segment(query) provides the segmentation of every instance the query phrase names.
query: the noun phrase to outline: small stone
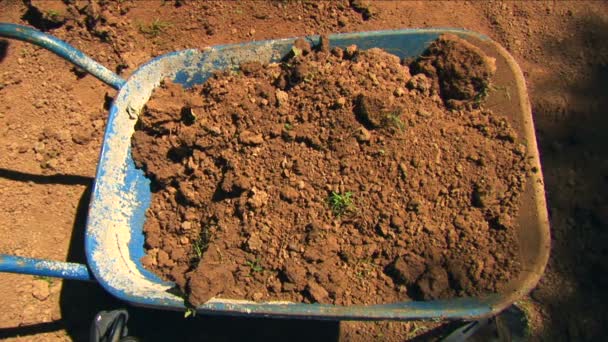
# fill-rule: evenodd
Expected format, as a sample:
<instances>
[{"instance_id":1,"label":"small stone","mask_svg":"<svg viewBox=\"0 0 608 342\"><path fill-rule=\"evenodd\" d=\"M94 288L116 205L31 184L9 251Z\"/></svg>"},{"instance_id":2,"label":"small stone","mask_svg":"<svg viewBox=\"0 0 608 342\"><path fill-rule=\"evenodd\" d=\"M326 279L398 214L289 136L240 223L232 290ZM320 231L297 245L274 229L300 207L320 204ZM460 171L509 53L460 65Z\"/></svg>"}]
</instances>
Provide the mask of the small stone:
<instances>
[{"instance_id":1,"label":"small stone","mask_svg":"<svg viewBox=\"0 0 608 342\"><path fill-rule=\"evenodd\" d=\"M358 49L356 45L351 45L345 48L345 54L347 58L352 58L356 54Z\"/></svg>"},{"instance_id":2,"label":"small stone","mask_svg":"<svg viewBox=\"0 0 608 342\"><path fill-rule=\"evenodd\" d=\"M356 138L359 143L365 143L370 141L371 139L371 134L366 128L362 127L360 127L357 132Z\"/></svg>"},{"instance_id":3,"label":"small stone","mask_svg":"<svg viewBox=\"0 0 608 342\"><path fill-rule=\"evenodd\" d=\"M32 296L37 299L41 301L44 301L49 297L50 293L49 284L44 280L34 280L32 284Z\"/></svg>"},{"instance_id":4,"label":"small stone","mask_svg":"<svg viewBox=\"0 0 608 342\"><path fill-rule=\"evenodd\" d=\"M288 104L289 96L287 92L281 90L277 90L275 94L277 101L277 105L280 107L286 106Z\"/></svg>"},{"instance_id":5,"label":"small stone","mask_svg":"<svg viewBox=\"0 0 608 342\"><path fill-rule=\"evenodd\" d=\"M430 112L423 109L418 109L420 110L417 110L416 114L422 117L429 117L433 115Z\"/></svg>"},{"instance_id":6,"label":"small stone","mask_svg":"<svg viewBox=\"0 0 608 342\"><path fill-rule=\"evenodd\" d=\"M222 133L220 128L216 126L211 126L207 127L207 130L214 135L217 136L221 135L221 133Z\"/></svg>"},{"instance_id":7,"label":"small stone","mask_svg":"<svg viewBox=\"0 0 608 342\"><path fill-rule=\"evenodd\" d=\"M297 186L299 190L303 190L305 188L305 184L304 181L300 180L299 182L298 180Z\"/></svg>"},{"instance_id":8,"label":"small stone","mask_svg":"<svg viewBox=\"0 0 608 342\"><path fill-rule=\"evenodd\" d=\"M17 61L19 65L22 65L24 63L24 59L19 57L18 59L17 57Z\"/></svg>"},{"instance_id":9,"label":"small stone","mask_svg":"<svg viewBox=\"0 0 608 342\"><path fill-rule=\"evenodd\" d=\"M417 281L426 269L426 265L424 259L421 257L411 253L409 253L402 256L396 258L393 263L389 265L390 275L394 278L397 283L407 285L412 284Z\"/></svg>"},{"instance_id":10,"label":"small stone","mask_svg":"<svg viewBox=\"0 0 608 342\"><path fill-rule=\"evenodd\" d=\"M181 228L185 231L189 231L192 227L192 222L188 221L185 221L181 223Z\"/></svg>"},{"instance_id":11,"label":"small stone","mask_svg":"<svg viewBox=\"0 0 608 342\"><path fill-rule=\"evenodd\" d=\"M72 140L72 136L69 130L59 130L56 136L58 141L65 142Z\"/></svg>"},{"instance_id":12,"label":"small stone","mask_svg":"<svg viewBox=\"0 0 608 342\"><path fill-rule=\"evenodd\" d=\"M255 188L250 192L252 193L250 197L247 202L252 208L257 209L258 209L264 206L268 201L268 197L269 197L267 193L261 190Z\"/></svg>"},{"instance_id":13,"label":"small stone","mask_svg":"<svg viewBox=\"0 0 608 342\"><path fill-rule=\"evenodd\" d=\"M337 108L342 108L344 107L346 103L346 99L343 97L339 97L335 102L334 107Z\"/></svg>"},{"instance_id":14,"label":"small stone","mask_svg":"<svg viewBox=\"0 0 608 342\"><path fill-rule=\"evenodd\" d=\"M34 144L33 148L35 152L40 153L45 150L45 146L44 142L39 141Z\"/></svg>"},{"instance_id":15,"label":"small stone","mask_svg":"<svg viewBox=\"0 0 608 342\"><path fill-rule=\"evenodd\" d=\"M250 29L249 33L252 37L256 32L256 31L253 27L252 29Z\"/></svg>"},{"instance_id":16,"label":"small stone","mask_svg":"<svg viewBox=\"0 0 608 342\"><path fill-rule=\"evenodd\" d=\"M151 266L155 266L157 265L157 261L151 256L150 255L146 255L141 258L142 265L145 266L149 267Z\"/></svg>"},{"instance_id":17,"label":"small stone","mask_svg":"<svg viewBox=\"0 0 608 342\"><path fill-rule=\"evenodd\" d=\"M59 163L57 159L53 158L50 159L45 162L47 163L44 163L44 168L55 169L57 169Z\"/></svg>"},{"instance_id":18,"label":"small stone","mask_svg":"<svg viewBox=\"0 0 608 342\"><path fill-rule=\"evenodd\" d=\"M281 190L280 195L281 199L282 199L289 203L293 203L299 196L299 195L298 191L291 187L285 187Z\"/></svg>"},{"instance_id":19,"label":"small stone","mask_svg":"<svg viewBox=\"0 0 608 342\"><path fill-rule=\"evenodd\" d=\"M390 225L392 228L399 229L403 228L404 224L404 222L402 218L398 216L394 215L393 215L390 220Z\"/></svg>"},{"instance_id":20,"label":"small stone","mask_svg":"<svg viewBox=\"0 0 608 342\"><path fill-rule=\"evenodd\" d=\"M320 285L315 282L311 281L307 284L306 290L312 299L316 302L320 303L325 301L328 296L328 292Z\"/></svg>"},{"instance_id":21,"label":"small stone","mask_svg":"<svg viewBox=\"0 0 608 342\"><path fill-rule=\"evenodd\" d=\"M239 69L246 75L250 75L262 69L262 67L263 67L261 63L256 61L251 61L253 62L246 62L242 63L239 65Z\"/></svg>"},{"instance_id":22,"label":"small stone","mask_svg":"<svg viewBox=\"0 0 608 342\"><path fill-rule=\"evenodd\" d=\"M376 230L380 236L386 237L390 236L390 231L386 223L382 222L379 222L376 227Z\"/></svg>"},{"instance_id":23,"label":"small stone","mask_svg":"<svg viewBox=\"0 0 608 342\"><path fill-rule=\"evenodd\" d=\"M293 291L297 289L296 285L290 282L284 282L282 286L282 291L284 292L288 292Z\"/></svg>"},{"instance_id":24,"label":"small stone","mask_svg":"<svg viewBox=\"0 0 608 342\"><path fill-rule=\"evenodd\" d=\"M416 74L408 81L407 86L410 89L415 89L420 91L423 92L430 90L431 86L431 82L427 76L423 74Z\"/></svg>"},{"instance_id":25,"label":"small stone","mask_svg":"<svg viewBox=\"0 0 608 342\"><path fill-rule=\"evenodd\" d=\"M257 302L258 301L259 301L263 298L263 294L259 292L257 292L252 295L253 300Z\"/></svg>"},{"instance_id":26,"label":"small stone","mask_svg":"<svg viewBox=\"0 0 608 342\"><path fill-rule=\"evenodd\" d=\"M18 150L19 153L26 153L29 149L27 145L23 145L19 146L17 150Z\"/></svg>"},{"instance_id":27,"label":"small stone","mask_svg":"<svg viewBox=\"0 0 608 342\"><path fill-rule=\"evenodd\" d=\"M404 95L405 93L405 89L401 88L403 87L399 87L395 89L393 93L396 97L400 97Z\"/></svg>"},{"instance_id":28,"label":"small stone","mask_svg":"<svg viewBox=\"0 0 608 342\"><path fill-rule=\"evenodd\" d=\"M95 130L102 130L105 126L105 121L100 119L96 120L94 120L92 124Z\"/></svg>"},{"instance_id":29,"label":"small stone","mask_svg":"<svg viewBox=\"0 0 608 342\"><path fill-rule=\"evenodd\" d=\"M340 59L342 59L344 55L344 50L338 47L334 47L331 51L332 54Z\"/></svg>"},{"instance_id":30,"label":"small stone","mask_svg":"<svg viewBox=\"0 0 608 342\"><path fill-rule=\"evenodd\" d=\"M264 141L263 135L258 133L258 134L254 133L250 131L242 131L239 135L238 140L240 143L248 145L259 145L263 143Z\"/></svg>"},{"instance_id":31,"label":"small stone","mask_svg":"<svg viewBox=\"0 0 608 342\"><path fill-rule=\"evenodd\" d=\"M175 265L175 263L174 261L170 259L169 255L163 250L159 250L157 255L158 263L161 266L167 267L171 267Z\"/></svg>"},{"instance_id":32,"label":"small stone","mask_svg":"<svg viewBox=\"0 0 608 342\"><path fill-rule=\"evenodd\" d=\"M252 233L250 237L247 239L246 246L249 251L254 252L260 250L263 244L262 240L260 238L257 233Z\"/></svg>"},{"instance_id":33,"label":"small stone","mask_svg":"<svg viewBox=\"0 0 608 342\"><path fill-rule=\"evenodd\" d=\"M76 131L72 136L72 141L77 144L81 145L85 145L89 143L92 139L91 133L88 131Z\"/></svg>"}]
</instances>

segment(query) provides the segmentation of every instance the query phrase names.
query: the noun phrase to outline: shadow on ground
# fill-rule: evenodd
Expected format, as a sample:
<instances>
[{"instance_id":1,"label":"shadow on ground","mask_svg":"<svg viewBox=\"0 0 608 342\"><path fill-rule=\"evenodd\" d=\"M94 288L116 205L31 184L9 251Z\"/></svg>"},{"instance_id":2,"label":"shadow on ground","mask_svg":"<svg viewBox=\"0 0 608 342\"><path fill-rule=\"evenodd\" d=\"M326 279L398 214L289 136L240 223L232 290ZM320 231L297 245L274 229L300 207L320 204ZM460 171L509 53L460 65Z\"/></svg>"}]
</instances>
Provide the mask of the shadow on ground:
<instances>
[{"instance_id":1,"label":"shadow on ground","mask_svg":"<svg viewBox=\"0 0 608 342\"><path fill-rule=\"evenodd\" d=\"M549 309L545 330L548 340L600 340L607 334L608 312L605 304L608 300L608 114L608 37L608 22L593 14L589 14L577 21L570 31L575 32L569 40L563 42L547 41L545 48L549 55L568 65L574 72L538 85L535 92L544 96L532 97L548 202L553 239L552 253L545 278L532 294L532 298L547 305Z\"/></svg>"}]
</instances>

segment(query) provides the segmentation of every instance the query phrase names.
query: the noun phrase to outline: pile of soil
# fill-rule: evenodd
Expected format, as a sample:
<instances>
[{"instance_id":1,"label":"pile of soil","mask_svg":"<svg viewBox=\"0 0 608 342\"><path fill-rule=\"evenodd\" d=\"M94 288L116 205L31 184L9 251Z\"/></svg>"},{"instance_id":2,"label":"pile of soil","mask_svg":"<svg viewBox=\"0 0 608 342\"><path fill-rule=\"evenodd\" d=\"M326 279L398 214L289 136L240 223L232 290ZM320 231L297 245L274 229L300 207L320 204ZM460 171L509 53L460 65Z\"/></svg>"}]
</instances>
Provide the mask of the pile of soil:
<instances>
[{"instance_id":1,"label":"pile of soil","mask_svg":"<svg viewBox=\"0 0 608 342\"><path fill-rule=\"evenodd\" d=\"M371 304L453 297L498 291L520 271L515 233L519 200L527 174L525 149L506 119L482 107L495 70L494 61L477 48L455 36L440 36L417 61L405 61L380 49L358 50L356 46L330 49L327 38L313 49L303 40L296 41L288 60L266 65L255 62L242 64L239 71L218 72L201 85L187 90L166 80L154 93L141 116L132 140L133 159L152 181L153 196L144 227L147 255L141 260L145 267L176 283L194 306L216 297L259 301L283 300L340 304Z\"/></svg>"}]
</instances>

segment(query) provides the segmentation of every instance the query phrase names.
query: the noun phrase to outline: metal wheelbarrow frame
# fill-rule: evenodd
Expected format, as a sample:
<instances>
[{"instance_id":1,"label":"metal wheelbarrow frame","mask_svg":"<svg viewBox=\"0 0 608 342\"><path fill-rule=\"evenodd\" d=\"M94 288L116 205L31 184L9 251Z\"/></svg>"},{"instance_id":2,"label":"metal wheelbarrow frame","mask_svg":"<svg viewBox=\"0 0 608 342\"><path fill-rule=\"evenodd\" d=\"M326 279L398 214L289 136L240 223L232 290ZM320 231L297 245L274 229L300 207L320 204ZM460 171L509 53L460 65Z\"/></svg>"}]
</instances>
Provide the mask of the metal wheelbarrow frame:
<instances>
[{"instance_id":1,"label":"metal wheelbarrow frame","mask_svg":"<svg viewBox=\"0 0 608 342\"><path fill-rule=\"evenodd\" d=\"M200 50L190 49L162 55L141 66L125 81L101 65L61 40L28 27L14 24L0 24L0 36L22 40L41 46L86 70L96 77L119 91L113 102L108 119L89 208L85 240L85 246L88 265L28 258L0 254L0 271L81 280L94 280L113 295L134 305L173 310L186 310L184 300L168 291L175 285L162 280L142 266L140 259L145 254L143 228L145 213L151 201L150 183L141 170L135 168L131 155L131 138L139 113L161 80L168 77L187 87L204 82L213 72L253 60L263 62L278 61L290 51L294 38L216 46ZM522 136L532 163L539 171L530 175L520 209L518 238L520 246L523 269L519 277L510 282L504 292L475 297L428 301L414 301L377 305L361 305L345 306L280 302L257 303L249 301L214 298L196 309L198 313L316 319L372 320L451 319L476 319L495 315L529 292L537 283L544 270L549 255L550 237L542 177L530 107L521 70L506 50L485 36L470 31L449 29L413 29L337 34L329 36L331 45L345 47L354 43L361 49L380 47L403 58L416 56L423 52L430 43L443 33L453 33L472 42L497 60L497 78L517 91L502 99L490 94L489 102L494 96L498 104L496 112L506 116ZM319 43L319 36L305 37L313 44Z\"/></svg>"}]
</instances>

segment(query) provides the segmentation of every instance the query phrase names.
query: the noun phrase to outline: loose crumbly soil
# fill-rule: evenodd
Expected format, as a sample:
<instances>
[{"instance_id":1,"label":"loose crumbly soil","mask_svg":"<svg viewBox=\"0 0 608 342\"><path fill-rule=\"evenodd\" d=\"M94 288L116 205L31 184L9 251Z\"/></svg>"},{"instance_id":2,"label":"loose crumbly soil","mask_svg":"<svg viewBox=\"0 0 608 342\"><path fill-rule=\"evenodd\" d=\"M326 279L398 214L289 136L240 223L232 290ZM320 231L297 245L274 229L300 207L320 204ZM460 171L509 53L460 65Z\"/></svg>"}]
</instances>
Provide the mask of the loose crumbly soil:
<instances>
[{"instance_id":1,"label":"loose crumbly soil","mask_svg":"<svg viewBox=\"0 0 608 342\"><path fill-rule=\"evenodd\" d=\"M326 38L313 50L303 39L295 42L291 58L280 64L243 63L239 71L218 72L204 84L187 91L168 81L151 96L132 139L134 160L153 181L153 196L145 225L147 254L142 260L145 266L179 285L191 304L200 305L212 297L330 303L343 305L388 303L412 299L426 300L499 291L519 270L514 224L526 174L525 149L506 119L480 108L496 67L478 48L455 36L445 34L408 67L396 56L377 49L358 51L356 46L330 49Z\"/></svg>"}]
</instances>

